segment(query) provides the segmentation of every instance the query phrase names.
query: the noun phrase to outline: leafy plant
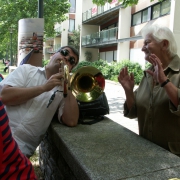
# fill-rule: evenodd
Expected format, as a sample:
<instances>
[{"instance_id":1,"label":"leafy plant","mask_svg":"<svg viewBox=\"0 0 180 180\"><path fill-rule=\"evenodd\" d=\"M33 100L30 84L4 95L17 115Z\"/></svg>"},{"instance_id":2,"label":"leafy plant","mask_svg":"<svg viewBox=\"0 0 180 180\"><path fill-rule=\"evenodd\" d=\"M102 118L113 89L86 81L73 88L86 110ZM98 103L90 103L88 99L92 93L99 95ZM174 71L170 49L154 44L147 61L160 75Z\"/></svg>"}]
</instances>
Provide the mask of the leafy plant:
<instances>
[{"instance_id":1,"label":"leafy plant","mask_svg":"<svg viewBox=\"0 0 180 180\"><path fill-rule=\"evenodd\" d=\"M121 4L125 7L135 5L140 1L138 0L118 0L118 1L123 3ZM106 2L110 3L113 1L111 0L93 0L93 3L99 5L105 5ZM155 0L149 0L150 2ZM162 1L164 0L160 0L158 1Z\"/></svg>"},{"instance_id":2,"label":"leafy plant","mask_svg":"<svg viewBox=\"0 0 180 180\"><path fill-rule=\"evenodd\" d=\"M80 28L80 24L78 27L78 30L76 30L72 31L72 35L68 35L68 45L72 46L79 51L80 47L80 33L81 29Z\"/></svg>"},{"instance_id":3,"label":"leafy plant","mask_svg":"<svg viewBox=\"0 0 180 180\"><path fill-rule=\"evenodd\" d=\"M43 62L43 67L48 64L50 60L43 60L43 61L42 64Z\"/></svg>"},{"instance_id":4,"label":"leafy plant","mask_svg":"<svg viewBox=\"0 0 180 180\"><path fill-rule=\"evenodd\" d=\"M72 74L73 73L79 69L80 68L84 66L92 66L92 63L87 61L83 61L79 62L77 66L72 70Z\"/></svg>"},{"instance_id":5,"label":"leafy plant","mask_svg":"<svg viewBox=\"0 0 180 180\"><path fill-rule=\"evenodd\" d=\"M135 78L135 84L139 84L143 76L143 71L141 65L139 63L135 63L128 60L120 61L122 62L117 62L107 63L107 61L100 59L102 60L93 61L95 62L83 61L79 62L79 63L76 68L72 71L72 73L76 71L81 67L86 66L91 66L95 67L100 70L105 78L110 80L115 81L117 82L118 80L117 78L119 73L122 68L127 67L128 67L128 69L129 73L133 73Z\"/></svg>"},{"instance_id":6,"label":"leafy plant","mask_svg":"<svg viewBox=\"0 0 180 180\"><path fill-rule=\"evenodd\" d=\"M38 16L38 1L36 0L26 0L28 1L20 0L8 0L4 1L0 0L0 9L1 7L0 14L0 30L1 28L0 35L0 43L1 41L0 48L2 53L1 54L2 57L5 58L7 49L10 45L10 28L12 27L13 30L12 33L13 55L17 54L18 30L18 22L20 19L31 18L37 18ZM70 5L69 1L65 0L44 0L43 5L43 13L44 23L44 32L47 37L53 37L55 33L54 26L55 23L60 23L65 20L67 19L66 12L67 14L70 7Z\"/></svg>"},{"instance_id":7,"label":"leafy plant","mask_svg":"<svg viewBox=\"0 0 180 180\"><path fill-rule=\"evenodd\" d=\"M92 59L92 53L90 51L86 51L85 54L86 61L90 61L91 63Z\"/></svg>"},{"instance_id":8,"label":"leafy plant","mask_svg":"<svg viewBox=\"0 0 180 180\"><path fill-rule=\"evenodd\" d=\"M152 66L152 64L148 62L145 64L145 69L147 69Z\"/></svg>"},{"instance_id":9,"label":"leafy plant","mask_svg":"<svg viewBox=\"0 0 180 180\"><path fill-rule=\"evenodd\" d=\"M133 73L134 75L135 80L135 84L139 84L141 80L143 75L143 71L141 65L139 63L135 63L128 60L125 60L121 62L121 68L126 67L128 68L129 73Z\"/></svg>"}]
</instances>

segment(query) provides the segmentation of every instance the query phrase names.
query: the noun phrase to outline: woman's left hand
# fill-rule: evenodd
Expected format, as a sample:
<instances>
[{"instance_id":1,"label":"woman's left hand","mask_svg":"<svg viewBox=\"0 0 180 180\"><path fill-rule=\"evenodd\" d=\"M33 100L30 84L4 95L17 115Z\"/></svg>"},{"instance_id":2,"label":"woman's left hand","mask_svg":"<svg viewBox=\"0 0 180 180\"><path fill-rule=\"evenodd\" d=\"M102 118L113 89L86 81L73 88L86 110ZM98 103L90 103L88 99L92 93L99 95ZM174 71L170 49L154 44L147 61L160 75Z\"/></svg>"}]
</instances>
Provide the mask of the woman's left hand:
<instances>
[{"instance_id":1,"label":"woman's left hand","mask_svg":"<svg viewBox=\"0 0 180 180\"><path fill-rule=\"evenodd\" d=\"M154 81L159 83L162 84L167 78L164 73L161 61L160 60L155 54L151 54L149 57L149 61L154 67L154 71L148 70L145 71L148 73L153 77Z\"/></svg>"}]
</instances>

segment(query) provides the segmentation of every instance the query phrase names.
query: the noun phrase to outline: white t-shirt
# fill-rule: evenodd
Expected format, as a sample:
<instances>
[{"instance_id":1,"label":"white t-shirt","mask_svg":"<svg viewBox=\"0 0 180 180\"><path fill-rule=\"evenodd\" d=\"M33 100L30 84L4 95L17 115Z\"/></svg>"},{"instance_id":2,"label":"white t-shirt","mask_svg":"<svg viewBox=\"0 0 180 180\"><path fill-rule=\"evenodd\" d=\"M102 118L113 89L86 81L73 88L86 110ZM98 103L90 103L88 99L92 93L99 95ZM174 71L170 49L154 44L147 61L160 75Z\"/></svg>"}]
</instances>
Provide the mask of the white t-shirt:
<instances>
[{"instance_id":1,"label":"white t-shirt","mask_svg":"<svg viewBox=\"0 0 180 180\"><path fill-rule=\"evenodd\" d=\"M42 93L42 94L22 104L14 106L5 106L10 122L9 124L11 128L13 136L18 144L21 150L25 155L30 156L32 155L39 144L49 125L56 111L59 106L59 113L61 117L63 111L64 103L63 93L57 92L54 99L47 109L47 107L49 100L54 92L58 90L62 91L62 87L54 87L51 91ZM0 82L0 92L4 84L16 87L20 87L24 88L29 87L38 86L46 83L47 79L46 80L45 68L38 67L32 66L28 64L25 64L20 66L6 77L3 81Z\"/></svg>"}]
</instances>

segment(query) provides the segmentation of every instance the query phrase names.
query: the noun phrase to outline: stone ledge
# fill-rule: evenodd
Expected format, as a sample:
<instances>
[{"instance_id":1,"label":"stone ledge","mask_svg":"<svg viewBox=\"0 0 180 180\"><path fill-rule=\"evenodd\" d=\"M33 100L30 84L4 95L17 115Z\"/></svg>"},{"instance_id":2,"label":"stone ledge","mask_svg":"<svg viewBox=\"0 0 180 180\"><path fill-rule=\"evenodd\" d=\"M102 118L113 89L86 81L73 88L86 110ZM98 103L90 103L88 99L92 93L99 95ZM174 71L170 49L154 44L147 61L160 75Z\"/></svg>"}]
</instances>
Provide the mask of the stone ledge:
<instances>
[{"instance_id":1,"label":"stone ledge","mask_svg":"<svg viewBox=\"0 0 180 180\"><path fill-rule=\"evenodd\" d=\"M54 159L57 167L58 165L58 154L60 159L63 159L64 166L60 165L59 169L62 179L97 180L114 180L127 179L131 180L142 179L156 179L161 180L173 178L180 178L180 159L179 157L148 141L120 125L106 118L104 120L92 125L79 125L73 128L67 127L59 124L55 119L51 124L48 130L48 133L51 139L51 145L55 146L57 150L55 154L57 155ZM46 160L41 159L39 160L43 162ZM40 158L42 153L40 149ZM67 177L69 173L71 176ZM50 156L45 157L49 158Z\"/></svg>"}]
</instances>

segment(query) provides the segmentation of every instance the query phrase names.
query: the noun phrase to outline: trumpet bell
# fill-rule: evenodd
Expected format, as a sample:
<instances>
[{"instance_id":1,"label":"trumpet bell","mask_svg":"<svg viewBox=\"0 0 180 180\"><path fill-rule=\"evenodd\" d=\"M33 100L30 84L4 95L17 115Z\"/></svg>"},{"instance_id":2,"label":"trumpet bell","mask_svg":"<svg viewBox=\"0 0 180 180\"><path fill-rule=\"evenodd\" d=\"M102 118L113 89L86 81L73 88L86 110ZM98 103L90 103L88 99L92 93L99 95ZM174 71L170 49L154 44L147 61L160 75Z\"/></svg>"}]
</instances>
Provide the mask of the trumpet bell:
<instances>
[{"instance_id":1,"label":"trumpet bell","mask_svg":"<svg viewBox=\"0 0 180 180\"><path fill-rule=\"evenodd\" d=\"M97 68L90 66L85 66L80 68L72 75L72 76L70 80L71 88L73 94L76 98L78 100L82 102L89 102L93 101L99 97L102 93L104 91L105 85L105 79L103 75Z\"/></svg>"}]
</instances>

